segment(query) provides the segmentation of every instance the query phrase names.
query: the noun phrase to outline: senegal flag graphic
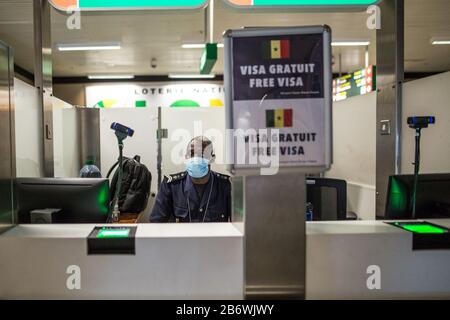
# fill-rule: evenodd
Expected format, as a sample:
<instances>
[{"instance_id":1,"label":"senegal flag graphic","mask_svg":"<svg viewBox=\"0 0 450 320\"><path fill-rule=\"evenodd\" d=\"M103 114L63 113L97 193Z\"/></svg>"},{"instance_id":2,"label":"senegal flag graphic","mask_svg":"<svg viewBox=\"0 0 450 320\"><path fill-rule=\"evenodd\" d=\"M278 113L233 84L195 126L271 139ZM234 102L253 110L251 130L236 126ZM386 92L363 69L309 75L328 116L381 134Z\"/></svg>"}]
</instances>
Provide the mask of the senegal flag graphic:
<instances>
[{"instance_id":1,"label":"senegal flag graphic","mask_svg":"<svg viewBox=\"0 0 450 320\"><path fill-rule=\"evenodd\" d=\"M271 40L269 41L264 41L262 45L263 57L265 59L286 59L290 58L290 41L288 40Z\"/></svg>"},{"instance_id":2,"label":"senegal flag graphic","mask_svg":"<svg viewBox=\"0 0 450 320\"><path fill-rule=\"evenodd\" d=\"M291 109L273 109L271 110L266 110L266 127L269 128L279 128L292 127L293 123L293 110Z\"/></svg>"}]
</instances>

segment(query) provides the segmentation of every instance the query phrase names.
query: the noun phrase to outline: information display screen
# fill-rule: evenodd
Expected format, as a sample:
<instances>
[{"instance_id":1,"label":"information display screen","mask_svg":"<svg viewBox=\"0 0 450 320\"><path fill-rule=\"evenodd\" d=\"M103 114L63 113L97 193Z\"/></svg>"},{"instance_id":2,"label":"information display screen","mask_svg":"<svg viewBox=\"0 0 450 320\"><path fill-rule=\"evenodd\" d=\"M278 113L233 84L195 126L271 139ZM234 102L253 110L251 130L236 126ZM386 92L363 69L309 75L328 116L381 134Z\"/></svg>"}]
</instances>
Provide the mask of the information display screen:
<instances>
[{"instance_id":1,"label":"information display screen","mask_svg":"<svg viewBox=\"0 0 450 320\"><path fill-rule=\"evenodd\" d=\"M344 100L350 97L362 95L369 93L376 90L376 66L369 66L369 67L347 74L333 80L333 101L339 101Z\"/></svg>"}]
</instances>

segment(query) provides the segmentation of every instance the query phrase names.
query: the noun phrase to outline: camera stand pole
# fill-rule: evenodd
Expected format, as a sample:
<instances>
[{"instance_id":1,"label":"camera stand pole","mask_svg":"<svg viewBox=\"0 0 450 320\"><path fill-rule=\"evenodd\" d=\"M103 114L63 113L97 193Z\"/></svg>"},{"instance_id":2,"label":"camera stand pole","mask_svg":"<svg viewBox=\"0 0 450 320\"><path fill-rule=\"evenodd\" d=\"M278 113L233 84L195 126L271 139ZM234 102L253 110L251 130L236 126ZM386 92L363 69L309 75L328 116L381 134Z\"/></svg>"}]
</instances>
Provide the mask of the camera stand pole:
<instances>
[{"instance_id":1,"label":"camera stand pole","mask_svg":"<svg viewBox=\"0 0 450 320\"><path fill-rule=\"evenodd\" d=\"M119 207L119 199L121 186L121 182L123 173L123 148L124 146L123 141L126 137L127 136L122 133L117 131L115 133L117 138L119 151L119 155L118 162L119 160L118 175L118 179L116 185L116 189L115 194L113 200L113 206L111 222L117 222L119 219L120 212Z\"/></svg>"},{"instance_id":2,"label":"camera stand pole","mask_svg":"<svg viewBox=\"0 0 450 320\"><path fill-rule=\"evenodd\" d=\"M415 129L415 162L413 163L414 167L414 183L411 200L412 204L412 218L416 220L416 210L417 188L419 175L420 165L420 150L421 128L427 128L431 124L435 124L435 116L414 116L407 118L407 123L411 129Z\"/></svg>"},{"instance_id":3,"label":"camera stand pole","mask_svg":"<svg viewBox=\"0 0 450 320\"><path fill-rule=\"evenodd\" d=\"M418 179L420 167L420 145L421 133L421 129L420 127L415 129L415 154L414 171L414 180L412 196L412 218L415 219L416 217L416 201L417 191Z\"/></svg>"}]
</instances>

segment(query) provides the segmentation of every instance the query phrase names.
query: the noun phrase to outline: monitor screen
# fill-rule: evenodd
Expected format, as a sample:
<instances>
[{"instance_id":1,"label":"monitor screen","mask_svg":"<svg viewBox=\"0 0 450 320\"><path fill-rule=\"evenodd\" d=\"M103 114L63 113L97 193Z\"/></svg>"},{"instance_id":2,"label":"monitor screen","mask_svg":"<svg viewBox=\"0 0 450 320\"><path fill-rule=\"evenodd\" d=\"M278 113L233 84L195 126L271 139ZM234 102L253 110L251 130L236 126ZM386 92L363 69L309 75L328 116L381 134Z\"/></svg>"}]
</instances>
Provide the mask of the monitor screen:
<instances>
[{"instance_id":1,"label":"monitor screen","mask_svg":"<svg viewBox=\"0 0 450 320\"><path fill-rule=\"evenodd\" d=\"M450 174L420 174L418 180L416 200L416 219L445 218L450 218ZM390 177L389 182L385 214L385 218L390 219L412 219L412 197L414 182L414 175L395 175Z\"/></svg>"},{"instance_id":2,"label":"monitor screen","mask_svg":"<svg viewBox=\"0 0 450 320\"><path fill-rule=\"evenodd\" d=\"M36 217L36 212L39 211L41 215L46 212L48 208L53 208L54 214L44 219L49 223L95 223L106 222L110 212L109 195L109 180L97 178L18 178L15 182L15 186L18 216L19 223L38 223Z\"/></svg>"},{"instance_id":3,"label":"monitor screen","mask_svg":"<svg viewBox=\"0 0 450 320\"><path fill-rule=\"evenodd\" d=\"M306 221L323 221L346 220L347 216L347 186L345 181L343 180L329 178L311 177L306 178L307 190L307 204Z\"/></svg>"}]
</instances>

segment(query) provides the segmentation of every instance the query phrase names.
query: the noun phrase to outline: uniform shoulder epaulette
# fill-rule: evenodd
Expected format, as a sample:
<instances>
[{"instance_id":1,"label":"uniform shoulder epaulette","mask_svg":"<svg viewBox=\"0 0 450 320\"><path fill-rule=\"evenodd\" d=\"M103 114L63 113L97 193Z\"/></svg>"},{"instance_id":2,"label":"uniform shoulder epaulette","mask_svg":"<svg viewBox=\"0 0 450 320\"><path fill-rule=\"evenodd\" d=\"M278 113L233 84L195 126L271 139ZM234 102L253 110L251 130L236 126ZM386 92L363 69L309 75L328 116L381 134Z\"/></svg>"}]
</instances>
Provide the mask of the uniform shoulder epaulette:
<instances>
[{"instance_id":1,"label":"uniform shoulder epaulette","mask_svg":"<svg viewBox=\"0 0 450 320\"><path fill-rule=\"evenodd\" d=\"M214 171L214 175L219 178L221 179L228 180L230 179L230 176L223 174L215 172Z\"/></svg>"},{"instance_id":2,"label":"uniform shoulder epaulette","mask_svg":"<svg viewBox=\"0 0 450 320\"><path fill-rule=\"evenodd\" d=\"M187 173L186 171L178 173L175 174L165 175L166 180L167 178L167 183L170 183L175 182L181 180L186 177Z\"/></svg>"}]
</instances>

